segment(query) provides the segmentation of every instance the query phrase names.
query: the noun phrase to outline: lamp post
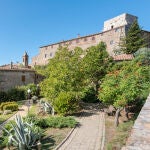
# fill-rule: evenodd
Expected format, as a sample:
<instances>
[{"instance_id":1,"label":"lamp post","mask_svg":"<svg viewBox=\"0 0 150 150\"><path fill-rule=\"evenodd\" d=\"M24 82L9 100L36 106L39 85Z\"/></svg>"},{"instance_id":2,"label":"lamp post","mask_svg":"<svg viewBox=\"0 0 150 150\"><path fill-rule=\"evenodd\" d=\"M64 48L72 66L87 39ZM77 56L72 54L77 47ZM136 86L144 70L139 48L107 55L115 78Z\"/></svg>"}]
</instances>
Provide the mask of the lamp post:
<instances>
[{"instance_id":1,"label":"lamp post","mask_svg":"<svg viewBox=\"0 0 150 150\"><path fill-rule=\"evenodd\" d=\"M28 103L27 105L28 109L28 113L29 115L30 102L31 94L31 90L29 88L27 91Z\"/></svg>"}]
</instances>

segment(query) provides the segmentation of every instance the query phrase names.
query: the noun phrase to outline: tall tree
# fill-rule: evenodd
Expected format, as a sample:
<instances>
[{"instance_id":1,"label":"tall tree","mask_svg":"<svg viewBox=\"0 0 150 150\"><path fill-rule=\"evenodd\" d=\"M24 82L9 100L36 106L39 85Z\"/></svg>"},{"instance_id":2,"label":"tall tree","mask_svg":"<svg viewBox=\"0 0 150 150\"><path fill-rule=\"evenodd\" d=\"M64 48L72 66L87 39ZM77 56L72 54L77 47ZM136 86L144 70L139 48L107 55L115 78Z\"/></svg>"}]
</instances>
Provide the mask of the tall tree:
<instances>
[{"instance_id":1,"label":"tall tree","mask_svg":"<svg viewBox=\"0 0 150 150\"><path fill-rule=\"evenodd\" d=\"M122 51L127 54L132 54L136 52L139 48L142 48L146 46L146 39L145 41L143 33L137 21L134 21L132 25L130 27L128 31L126 36L123 38L122 38L120 43L121 51Z\"/></svg>"},{"instance_id":2,"label":"tall tree","mask_svg":"<svg viewBox=\"0 0 150 150\"><path fill-rule=\"evenodd\" d=\"M93 84L96 92L97 94L99 86L99 81L104 77L107 72L109 67L113 61L111 57L109 55L106 50L106 46L104 42L102 42L95 46L90 47L86 50L86 54L83 58L83 63L82 65L84 72L85 79L88 81L88 84Z\"/></svg>"},{"instance_id":3,"label":"tall tree","mask_svg":"<svg viewBox=\"0 0 150 150\"><path fill-rule=\"evenodd\" d=\"M119 122L119 114L123 107L124 107L129 104L130 104L138 98L149 89L149 67L147 66L142 66L141 63L134 60L132 62L124 63L124 65L119 69L113 71L106 75L102 82L101 87L99 93L99 99L103 101L105 103L109 105L114 105L117 109L115 120L115 125L117 126Z\"/></svg>"},{"instance_id":4,"label":"tall tree","mask_svg":"<svg viewBox=\"0 0 150 150\"><path fill-rule=\"evenodd\" d=\"M75 49L71 51L66 47L61 47L56 53L55 57L54 58L50 60L45 72L46 76L46 79L41 83L42 93L48 98L52 100L56 98L60 92L65 91L65 92L72 91L76 92L80 91L80 90L82 86L82 77L81 66L80 61L81 63L81 59L80 55L82 55L83 50L80 48L75 48Z\"/></svg>"}]
</instances>

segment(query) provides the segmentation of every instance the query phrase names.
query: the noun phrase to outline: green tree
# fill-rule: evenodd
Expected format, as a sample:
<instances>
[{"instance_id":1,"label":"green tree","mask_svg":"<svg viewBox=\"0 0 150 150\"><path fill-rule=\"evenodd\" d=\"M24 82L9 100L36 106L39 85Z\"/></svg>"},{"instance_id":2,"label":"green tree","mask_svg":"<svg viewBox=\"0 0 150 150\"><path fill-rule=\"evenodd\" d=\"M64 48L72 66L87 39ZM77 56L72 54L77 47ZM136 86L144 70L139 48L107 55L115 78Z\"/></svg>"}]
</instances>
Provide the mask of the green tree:
<instances>
[{"instance_id":1,"label":"green tree","mask_svg":"<svg viewBox=\"0 0 150 150\"><path fill-rule=\"evenodd\" d=\"M120 43L121 51L122 51L127 54L132 54L136 52L139 48L142 48L146 46L146 42L144 38L143 37L143 33L137 21L134 21L132 25L130 27L128 31L126 36L123 38L122 38Z\"/></svg>"},{"instance_id":2,"label":"green tree","mask_svg":"<svg viewBox=\"0 0 150 150\"><path fill-rule=\"evenodd\" d=\"M110 68L112 62L113 62L111 57L109 57L109 55L106 50L106 46L104 42L102 42L96 46L89 47L86 51L86 55L83 57L83 61L82 66L84 71L84 75L86 80L88 84L88 85L92 84L96 92L97 95L98 93L99 83L100 81L105 75L109 69L109 66Z\"/></svg>"},{"instance_id":3,"label":"green tree","mask_svg":"<svg viewBox=\"0 0 150 150\"><path fill-rule=\"evenodd\" d=\"M56 53L55 57L54 58L50 60L45 72L46 79L40 84L41 89L41 93L52 102L53 105L55 105L59 106L54 102L57 98L57 102L58 101L57 97L64 92L64 94L67 92L72 92L76 93L76 98L80 97L81 91L82 93L83 83L83 75L81 67L81 63L82 59L81 56L83 52L84 51L80 48L75 48L75 49L71 51L66 47L60 47ZM76 107L72 104L70 103L70 106L68 105L69 108L72 105L74 107ZM59 103L61 103L60 100L59 98Z\"/></svg>"},{"instance_id":4,"label":"green tree","mask_svg":"<svg viewBox=\"0 0 150 150\"><path fill-rule=\"evenodd\" d=\"M142 66L141 63L136 60L134 60L130 62L125 62L124 65L117 69L107 74L103 80L101 86L99 93L99 99L103 101L105 103L109 105L114 105L117 109L116 115L115 118L115 125L118 126L119 122L119 115L122 108L129 104L133 102L141 96L146 91L148 91L149 87L149 71L150 71L148 66Z\"/></svg>"}]
</instances>

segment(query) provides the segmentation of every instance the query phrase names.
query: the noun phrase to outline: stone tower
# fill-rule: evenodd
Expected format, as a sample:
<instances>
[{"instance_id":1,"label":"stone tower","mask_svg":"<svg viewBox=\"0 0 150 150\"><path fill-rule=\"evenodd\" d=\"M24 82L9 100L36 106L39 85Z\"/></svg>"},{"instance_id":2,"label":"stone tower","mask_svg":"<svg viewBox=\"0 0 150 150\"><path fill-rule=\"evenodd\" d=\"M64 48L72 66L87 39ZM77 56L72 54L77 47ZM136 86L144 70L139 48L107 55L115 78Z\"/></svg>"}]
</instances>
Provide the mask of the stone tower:
<instances>
[{"instance_id":1,"label":"stone tower","mask_svg":"<svg viewBox=\"0 0 150 150\"><path fill-rule=\"evenodd\" d=\"M138 19L137 17L126 13L123 14L108 20L104 22L104 27L103 31L106 31L116 28L123 26L125 26L129 27L134 21Z\"/></svg>"},{"instance_id":2,"label":"stone tower","mask_svg":"<svg viewBox=\"0 0 150 150\"><path fill-rule=\"evenodd\" d=\"M29 57L26 51L25 52L23 56L23 63L24 67L28 67L28 63Z\"/></svg>"}]
</instances>

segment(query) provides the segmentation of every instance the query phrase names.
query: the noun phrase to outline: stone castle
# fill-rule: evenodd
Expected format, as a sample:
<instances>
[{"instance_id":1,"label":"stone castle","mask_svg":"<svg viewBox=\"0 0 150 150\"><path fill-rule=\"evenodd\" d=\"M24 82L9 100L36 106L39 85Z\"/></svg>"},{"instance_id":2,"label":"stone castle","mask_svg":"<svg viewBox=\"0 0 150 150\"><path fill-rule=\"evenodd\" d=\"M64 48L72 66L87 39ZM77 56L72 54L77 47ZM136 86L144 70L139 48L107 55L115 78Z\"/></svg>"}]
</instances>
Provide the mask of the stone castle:
<instances>
[{"instance_id":1,"label":"stone castle","mask_svg":"<svg viewBox=\"0 0 150 150\"><path fill-rule=\"evenodd\" d=\"M104 22L104 24L103 31L99 33L94 34L80 37L79 35L77 38L76 38L51 44L40 47L40 51L38 55L32 58L32 66L39 65L45 65L48 63L49 59L53 58L57 50L60 46L68 46L69 49L73 49L76 47L80 47L85 50L86 49L91 46L92 46L96 45L102 41L106 43L107 47L107 50L110 56L114 57L114 59L118 59L119 61L120 57L115 56L114 50L119 49L119 45L121 37L124 37L126 34L129 28L134 21L138 19L137 17L132 15L128 14L125 13L114 18L108 20ZM143 36L147 39L149 44L148 47L150 47L150 32L146 31L143 31ZM125 55L121 55L123 56L121 59L128 59L129 55L128 57Z\"/></svg>"}]
</instances>

